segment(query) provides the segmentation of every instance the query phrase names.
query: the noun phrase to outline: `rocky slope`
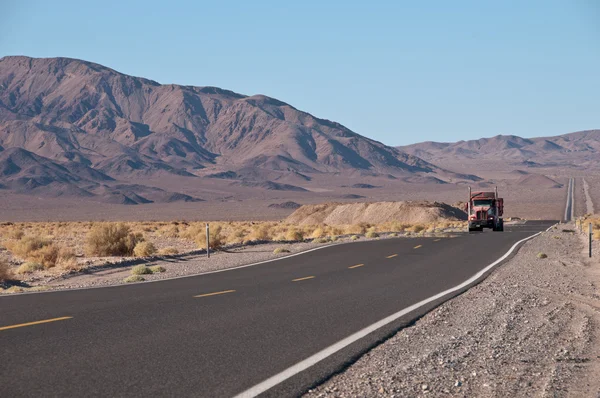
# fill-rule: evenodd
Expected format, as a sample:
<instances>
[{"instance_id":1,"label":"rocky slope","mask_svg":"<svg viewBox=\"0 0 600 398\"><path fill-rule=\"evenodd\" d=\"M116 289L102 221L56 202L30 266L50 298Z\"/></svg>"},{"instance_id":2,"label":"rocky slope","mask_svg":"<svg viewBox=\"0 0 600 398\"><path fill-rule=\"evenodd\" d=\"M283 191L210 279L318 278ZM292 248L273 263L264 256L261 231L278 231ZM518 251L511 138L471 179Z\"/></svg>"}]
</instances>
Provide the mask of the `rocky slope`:
<instances>
[{"instance_id":1,"label":"rocky slope","mask_svg":"<svg viewBox=\"0 0 600 398\"><path fill-rule=\"evenodd\" d=\"M361 175L390 175L404 178L475 179L472 175L460 175L440 168L419 158L355 133L340 124L312 116L278 100L261 95L247 96L214 87L198 87L160 84L151 80L129 76L92 62L63 58L37 59L19 56L0 58L0 151L15 147L27 151L20 154L45 165L48 169L75 168L74 176L39 174L40 168L13 169L11 181L3 179L0 183L12 190L27 192L26 188L14 181L35 180L49 195L69 194L86 196L90 191L81 184L88 184L90 179L76 177L78 173L86 172L93 182L104 179L106 187L112 179L126 182L141 178L174 175L196 178L204 174L238 180L238 185L272 188L272 180L293 185L299 179L310 182L310 173L357 173ZM12 152L3 156L3 162L9 162ZM202 170L209 167L210 173Z\"/></svg>"}]
</instances>

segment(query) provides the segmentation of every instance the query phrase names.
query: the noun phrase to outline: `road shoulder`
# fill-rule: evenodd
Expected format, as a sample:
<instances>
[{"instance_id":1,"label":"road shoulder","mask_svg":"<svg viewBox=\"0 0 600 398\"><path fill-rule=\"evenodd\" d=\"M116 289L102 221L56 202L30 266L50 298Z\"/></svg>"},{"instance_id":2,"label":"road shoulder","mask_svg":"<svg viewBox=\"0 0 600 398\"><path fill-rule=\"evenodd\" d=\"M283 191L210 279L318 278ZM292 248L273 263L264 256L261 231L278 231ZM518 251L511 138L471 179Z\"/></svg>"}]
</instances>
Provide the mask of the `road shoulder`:
<instances>
[{"instance_id":1,"label":"road shoulder","mask_svg":"<svg viewBox=\"0 0 600 398\"><path fill-rule=\"evenodd\" d=\"M514 258L498 269L483 282L460 296L447 302L365 355L342 373L310 392L306 396L419 396L423 395L502 396L548 395L559 396L597 396L600 392L600 381L596 379L600 371L600 252L592 262L584 258L583 238L571 232L571 227L562 225L525 244Z\"/></svg>"}]
</instances>

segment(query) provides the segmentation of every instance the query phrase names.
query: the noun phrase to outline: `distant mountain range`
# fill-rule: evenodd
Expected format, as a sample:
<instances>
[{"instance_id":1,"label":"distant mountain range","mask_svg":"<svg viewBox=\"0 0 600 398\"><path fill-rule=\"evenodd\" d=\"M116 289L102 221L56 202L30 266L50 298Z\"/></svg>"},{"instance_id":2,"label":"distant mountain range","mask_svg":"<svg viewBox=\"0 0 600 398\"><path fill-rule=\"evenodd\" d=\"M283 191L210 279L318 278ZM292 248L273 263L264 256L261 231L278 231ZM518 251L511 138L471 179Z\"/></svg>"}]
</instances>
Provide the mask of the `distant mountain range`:
<instances>
[{"instance_id":1,"label":"distant mountain range","mask_svg":"<svg viewBox=\"0 0 600 398\"><path fill-rule=\"evenodd\" d=\"M600 167L600 130L589 130L551 137L530 138L529 139L511 135L499 135L494 137L453 143L425 142L396 148L402 151L417 156L429 162L438 163L456 162L474 160L499 160L527 167L545 167L568 166L578 168L592 168L596 169Z\"/></svg>"},{"instance_id":2,"label":"distant mountain range","mask_svg":"<svg viewBox=\"0 0 600 398\"><path fill-rule=\"evenodd\" d=\"M63 58L37 59L19 56L0 58L0 188L19 193L34 193L40 196L80 196L102 201L129 204L172 201L191 201L200 199L135 183L139 178L175 176L232 180L231 184L270 190L305 190L287 182L308 183L314 174L333 173L356 173L367 176L387 175L391 178L404 178L408 182L478 180L477 176L453 173L421 158L418 153L429 154L427 148L409 148L409 152L388 146L355 133L338 123L317 118L278 100L261 95L247 96L214 87L163 85L151 80L129 76L92 62ZM277 184L268 179L277 172Z\"/></svg>"}]
</instances>

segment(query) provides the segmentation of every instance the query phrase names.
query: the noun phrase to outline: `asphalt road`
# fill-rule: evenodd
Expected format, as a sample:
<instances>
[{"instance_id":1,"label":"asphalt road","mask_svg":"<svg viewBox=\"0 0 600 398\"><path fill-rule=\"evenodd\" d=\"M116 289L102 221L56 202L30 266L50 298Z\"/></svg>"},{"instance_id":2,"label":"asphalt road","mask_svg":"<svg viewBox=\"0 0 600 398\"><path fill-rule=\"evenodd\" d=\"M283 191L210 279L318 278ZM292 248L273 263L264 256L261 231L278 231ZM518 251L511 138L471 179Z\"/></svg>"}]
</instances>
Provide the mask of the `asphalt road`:
<instances>
[{"instance_id":1,"label":"asphalt road","mask_svg":"<svg viewBox=\"0 0 600 398\"><path fill-rule=\"evenodd\" d=\"M567 197L565 210L564 221L567 222L571 221L574 217L574 188L575 182L574 178L570 178L567 188Z\"/></svg>"},{"instance_id":2,"label":"asphalt road","mask_svg":"<svg viewBox=\"0 0 600 398\"><path fill-rule=\"evenodd\" d=\"M462 234L453 238L401 238L338 245L296 256L246 268L159 282L105 288L0 297L0 388L9 396L191 396L226 397L238 394L364 328L413 304L460 284L502 256L518 241L548 228L554 222L530 222L519 226L507 226L505 231ZM406 315L342 349L308 369L287 379L266 392L265 396L295 396L340 368L377 342L411 322L456 292ZM55 321L35 324L28 323L45 320Z\"/></svg>"}]
</instances>

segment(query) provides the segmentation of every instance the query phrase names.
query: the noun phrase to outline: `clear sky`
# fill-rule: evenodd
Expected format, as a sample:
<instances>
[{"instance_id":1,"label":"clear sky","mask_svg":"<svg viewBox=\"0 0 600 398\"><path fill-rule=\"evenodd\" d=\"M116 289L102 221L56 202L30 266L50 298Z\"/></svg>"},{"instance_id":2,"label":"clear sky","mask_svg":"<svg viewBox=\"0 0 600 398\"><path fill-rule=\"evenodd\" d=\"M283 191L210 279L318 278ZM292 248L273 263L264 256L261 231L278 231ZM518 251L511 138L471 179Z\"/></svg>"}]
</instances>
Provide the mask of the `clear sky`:
<instances>
[{"instance_id":1,"label":"clear sky","mask_svg":"<svg viewBox=\"0 0 600 398\"><path fill-rule=\"evenodd\" d=\"M527 137L558 134L600 127L600 0L444 1L330 1L324 0L270 1L162 1L0 0L0 54L40 57L68 56L96 62L128 74L149 78L164 83L221 87L245 94L267 94L320 117L340 122L359 133L393 146L428 140L453 141L510 133Z\"/></svg>"}]
</instances>

